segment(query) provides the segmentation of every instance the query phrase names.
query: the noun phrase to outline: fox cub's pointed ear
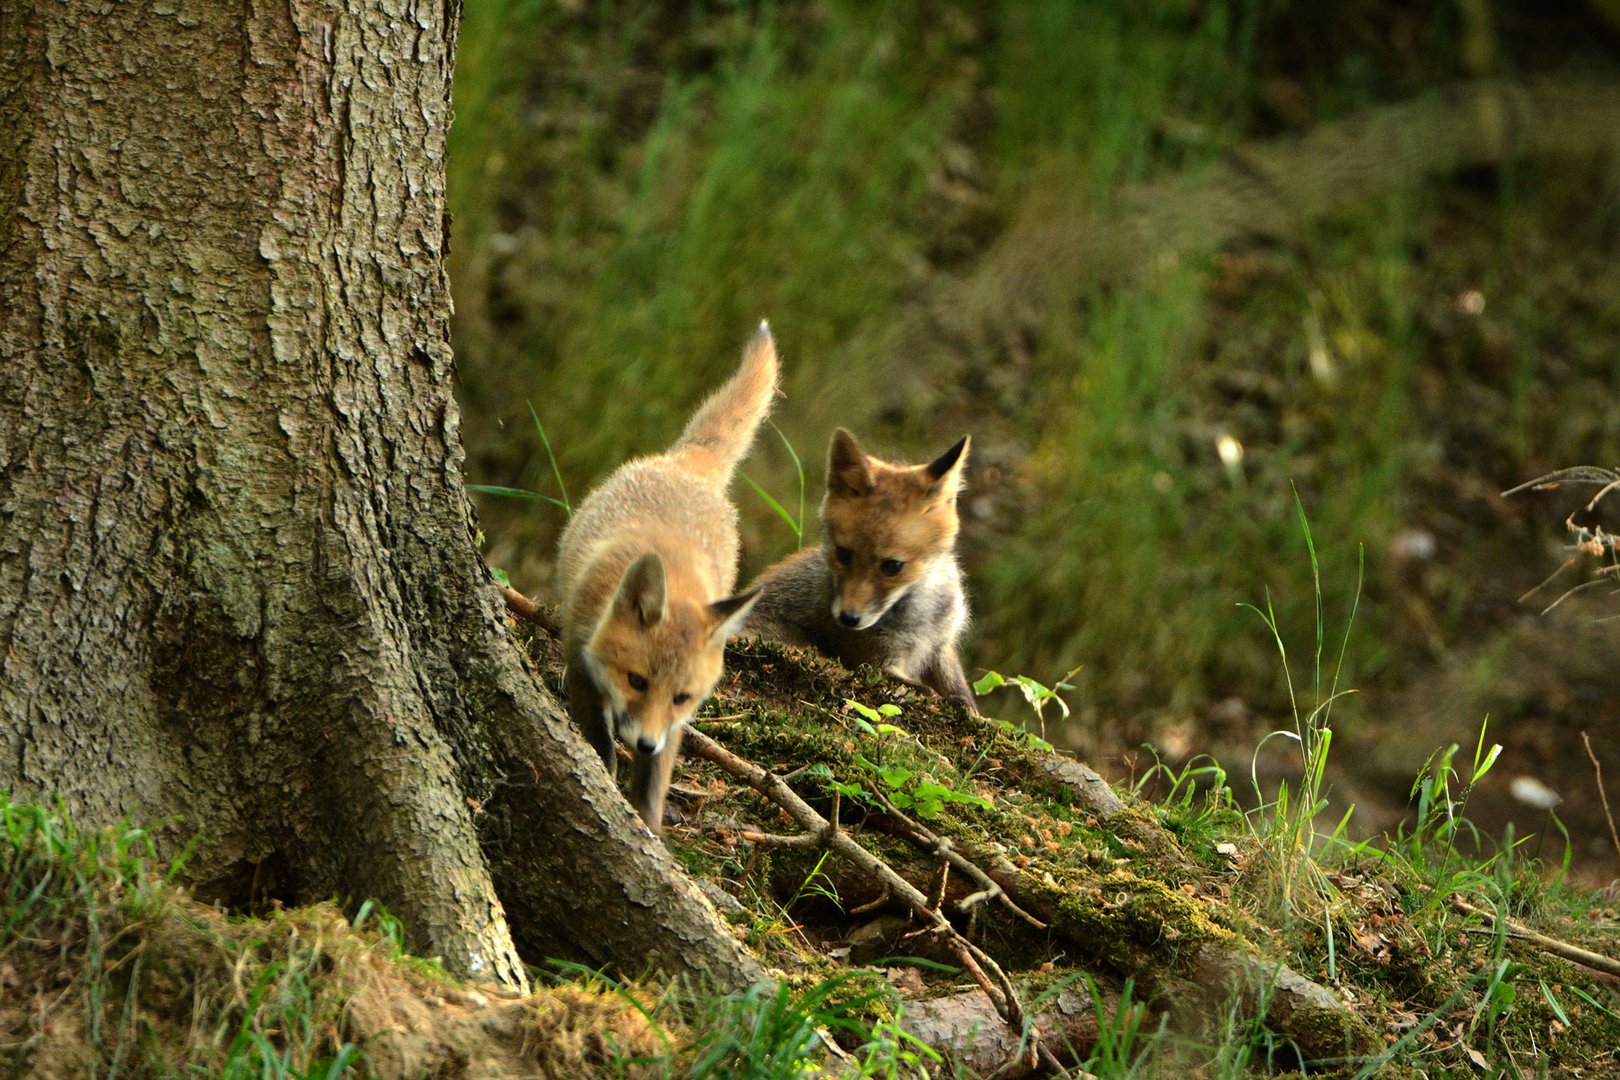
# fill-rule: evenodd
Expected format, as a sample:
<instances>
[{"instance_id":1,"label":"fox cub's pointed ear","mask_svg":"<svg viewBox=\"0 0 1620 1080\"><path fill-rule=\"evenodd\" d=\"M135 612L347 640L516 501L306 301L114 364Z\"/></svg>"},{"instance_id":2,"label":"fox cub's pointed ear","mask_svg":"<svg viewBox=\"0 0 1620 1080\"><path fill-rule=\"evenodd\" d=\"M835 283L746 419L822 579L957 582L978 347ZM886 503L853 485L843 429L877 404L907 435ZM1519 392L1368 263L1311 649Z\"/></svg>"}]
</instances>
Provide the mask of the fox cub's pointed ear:
<instances>
[{"instance_id":1,"label":"fox cub's pointed ear","mask_svg":"<svg viewBox=\"0 0 1620 1080\"><path fill-rule=\"evenodd\" d=\"M853 434L844 428L837 428L833 434L829 446L827 473L827 488L829 492L842 495L863 496L869 493L874 486L872 475L865 453Z\"/></svg>"},{"instance_id":2,"label":"fox cub's pointed ear","mask_svg":"<svg viewBox=\"0 0 1620 1080\"><path fill-rule=\"evenodd\" d=\"M613 601L613 610L616 615L635 617L645 628L659 624L667 614L667 594L665 569L661 559L656 553L648 552L635 560L627 569L621 579Z\"/></svg>"},{"instance_id":3,"label":"fox cub's pointed ear","mask_svg":"<svg viewBox=\"0 0 1620 1080\"><path fill-rule=\"evenodd\" d=\"M930 491L945 498L954 498L961 488L970 442L970 436L964 436L960 441L924 468L932 482Z\"/></svg>"},{"instance_id":4,"label":"fox cub's pointed ear","mask_svg":"<svg viewBox=\"0 0 1620 1080\"><path fill-rule=\"evenodd\" d=\"M708 608L714 623L710 639L722 643L739 630L762 593L762 589L756 588L749 591L711 603Z\"/></svg>"}]
</instances>

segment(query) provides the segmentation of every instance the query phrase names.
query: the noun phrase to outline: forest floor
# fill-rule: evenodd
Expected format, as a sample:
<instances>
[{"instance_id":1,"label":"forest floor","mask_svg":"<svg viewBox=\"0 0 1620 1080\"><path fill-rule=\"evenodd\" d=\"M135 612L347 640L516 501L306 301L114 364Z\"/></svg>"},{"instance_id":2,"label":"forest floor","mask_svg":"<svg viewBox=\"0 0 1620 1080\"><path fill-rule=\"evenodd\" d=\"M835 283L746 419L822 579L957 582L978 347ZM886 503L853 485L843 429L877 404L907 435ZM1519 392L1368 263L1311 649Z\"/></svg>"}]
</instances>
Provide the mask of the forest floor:
<instances>
[{"instance_id":1,"label":"forest floor","mask_svg":"<svg viewBox=\"0 0 1620 1080\"><path fill-rule=\"evenodd\" d=\"M189 900L149 856L140 829L83 836L48 809L6 805L6 930L0 942L0 1069L9 1076L162 1075L458 1077L492 1076L799 1076L811 1061L832 1074L884 1076L1010 1076L1064 1063L1098 1076L1407 1075L1610 1075L1620 1070L1620 909L1613 894L1580 887L1522 849L1478 857L1468 847L1471 781L1490 767L1465 752L1427 777L1416 824L1401 839L1365 844L1311 818L1319 789L1246 811L1210 770L1169 771L1139 794L1115 788L1039 739L1033 713L1014 721L970 716L932 696L777 645L741 642L728 651L728 678L704 712L677 773L666 840L741 936L781 978L781 987L717 1002L676 986L611 979L564 966L535 971L544 988L531 998L454 983L433 964L401 953L397 924L368 906L351 918L331 906L230 916ZM537 665L557 682L554 641L531 629ZM886 882L871 864L874 855L897 874Z\"/></svg>"}]
</instances>

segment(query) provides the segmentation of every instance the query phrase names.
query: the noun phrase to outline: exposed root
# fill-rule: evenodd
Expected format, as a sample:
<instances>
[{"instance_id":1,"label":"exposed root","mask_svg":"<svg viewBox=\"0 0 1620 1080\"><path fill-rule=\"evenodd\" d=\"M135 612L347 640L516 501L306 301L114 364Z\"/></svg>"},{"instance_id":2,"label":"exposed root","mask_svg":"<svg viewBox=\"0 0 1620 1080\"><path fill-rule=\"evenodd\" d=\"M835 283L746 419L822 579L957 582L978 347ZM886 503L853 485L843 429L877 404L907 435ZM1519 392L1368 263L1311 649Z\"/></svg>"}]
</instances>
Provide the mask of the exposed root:
<instances>
[{"instance_id":1,"label":"exposed root","mask_svg":"<svg viewBox=\"0 0 1620 1080\"><path fill-rule=\"evenodd\" d=\"M554 638L561 638L560 627L554 610L540 604L514 589L497 583L497 587L508 609L516 616L538 627Z\"/></svg>"}]
</instances>

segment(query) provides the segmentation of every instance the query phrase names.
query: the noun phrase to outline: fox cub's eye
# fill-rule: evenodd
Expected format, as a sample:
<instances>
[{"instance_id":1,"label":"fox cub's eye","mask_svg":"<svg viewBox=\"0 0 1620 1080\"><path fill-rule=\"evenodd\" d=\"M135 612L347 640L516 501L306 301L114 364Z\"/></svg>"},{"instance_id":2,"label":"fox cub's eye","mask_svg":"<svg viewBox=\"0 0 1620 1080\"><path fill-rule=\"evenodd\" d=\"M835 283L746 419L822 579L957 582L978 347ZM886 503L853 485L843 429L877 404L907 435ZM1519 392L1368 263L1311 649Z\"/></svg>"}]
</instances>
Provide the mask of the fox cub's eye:
<instances>
[{"instance_id":1,"label":"fox cub's eye","mask_svg":"<svg viewBox=\"0 0 1620 1080\"><path fill-rule=\"evenodd\" d=\"M687 703L691 700L692 694L685 692L678 692L673 697L673 703L677 705L683 705Z\"/></svg>"},{"instance_id":2,"label":"fox cub's eye","mask_svg":"<svg viewBox=\"0 0 1620 1080\"><path fill-rule=\"evenodd\" d=\"M647 679L641 674L634 672L627 673L627 680L631 688L639 692L646 691L649 685Z\"/></svg>"},{"instance_id":3,"label":"fox cub's eye","mask_svg":"<svg viewBox=\"0 0 1620 1080\"><path fill-rule=\"evenodd\" d=\"M842 566L848 567L851 563L852 559L852 553L851 549L841 546L836 546L834 552L836 561Z\"/></svg>"},{"instance_id":4,"label":"fox cub's eye","mask_svg":"<svg viewBox=\"0 0 1620 1080\"><path fill-rule=\"evenodd\" d=\"M891 558L883 561L880 565L880 569L883 574L891 577L900 573L904 567L904 562L900 560Z\"/></svg>"}]
</instances>

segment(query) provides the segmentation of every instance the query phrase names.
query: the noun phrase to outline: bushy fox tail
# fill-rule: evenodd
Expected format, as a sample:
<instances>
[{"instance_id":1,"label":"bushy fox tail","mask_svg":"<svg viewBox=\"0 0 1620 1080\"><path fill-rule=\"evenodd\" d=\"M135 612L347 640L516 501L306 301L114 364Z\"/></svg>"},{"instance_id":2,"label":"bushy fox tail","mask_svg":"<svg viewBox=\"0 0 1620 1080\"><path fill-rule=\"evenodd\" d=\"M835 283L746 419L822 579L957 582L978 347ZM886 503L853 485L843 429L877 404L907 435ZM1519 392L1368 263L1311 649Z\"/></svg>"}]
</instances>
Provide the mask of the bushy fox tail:
<instances>
[{"instance_id":1,"label":"bushy fox tail","mask_svg":"<svg viewBox=\"0 0 1620 1080\"><path fill-rule=\"evenodd\" d=\"M671 450L701 458L704 464L727 481L750 448L758 428L770 410L777 389L778 365L774 342L767 323L763 321L745 348L741 366L736 374L709 397L692 417Z\"/></svg>"}]
</instances>

